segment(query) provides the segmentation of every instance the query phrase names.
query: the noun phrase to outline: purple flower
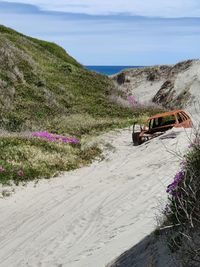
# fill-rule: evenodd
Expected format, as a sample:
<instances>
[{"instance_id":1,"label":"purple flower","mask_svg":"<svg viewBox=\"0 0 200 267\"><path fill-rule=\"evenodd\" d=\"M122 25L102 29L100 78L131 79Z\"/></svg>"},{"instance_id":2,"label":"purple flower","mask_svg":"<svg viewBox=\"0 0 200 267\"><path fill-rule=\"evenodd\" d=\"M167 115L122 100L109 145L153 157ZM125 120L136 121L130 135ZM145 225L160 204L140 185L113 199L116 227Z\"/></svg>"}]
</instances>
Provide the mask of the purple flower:
<instances>
[{"instance_id":1,"label":"purple flower","mask_svg":"<svg viewBox=\"0 0 200 267\"><path fill-rule=\"evenodd\" d=\"M176 190L178 185L180 182L184 177L184 171L182 170L180 171L175 175L174 180L171 184L167 186L167 188L166 192L170 194L174 195L174 191Z\"/></svg>"},{"instance_id":2,"label":"purple flower","mask_svg":"<svg viewBox=\"0 0 200 267\"><path fill-rule=\"evenodd\" d=\"M79 143L79 140L75 138L71 137L68 137L60 135L52 134L48 132L33 132L32 135L34 137L42 138L47 140L50 141L59 141L64 143L68 143L77 144Z\"/></svg>"},{"instance_id":3,"label":"purple flower","mask_svg":"<svg viewBox=\"0 0 200 267\"><path fill-rule=\"evenodd\" d=\"M137 101L135 100L134 96L130 95L126 97L128 98L127 99L130 105L133 106L137 105Z\"/></svg>"},{"instance_id":4,"label":"purple flower","mask_svg":"<svg viewBox=\"0 0 200 267\"><path fill-rule=\"evenodd\" d=\"M1 165L0 168L0 173L3 173L5 170Z\"/></svg>"},{"instance_id":5,"label":"purple flower","mask_svg":"<svg viewBox=\"0 0 200 267\"><path fill-rule=\"evenodd\" d=\"M25 175L24 174L23 170L19 170L17 173L17 175L21 177Z\"/></svg>"}]
</instances>

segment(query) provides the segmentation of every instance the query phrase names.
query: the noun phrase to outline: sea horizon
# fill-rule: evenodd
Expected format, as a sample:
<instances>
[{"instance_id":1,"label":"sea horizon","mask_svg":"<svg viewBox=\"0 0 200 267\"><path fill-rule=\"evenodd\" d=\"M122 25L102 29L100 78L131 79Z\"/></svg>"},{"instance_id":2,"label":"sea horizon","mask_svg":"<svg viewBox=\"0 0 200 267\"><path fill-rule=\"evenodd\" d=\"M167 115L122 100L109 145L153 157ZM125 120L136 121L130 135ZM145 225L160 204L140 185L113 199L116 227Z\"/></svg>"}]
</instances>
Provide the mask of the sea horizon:
<instances>
[{"instance_id":1,"label":"sea horizon","mask_svg":"<svg viewBox=\"0 0 200 267\"><path fill-rule=\"evenodd\" d=\"M94 71L101 74L107 75L111 75L121 72L123 70L133 68L142 68L145 66L141 66L123 65L125 66L121 65L85 65L85 69L86 68L89 70Z\"/></svg>"}]
</instances>

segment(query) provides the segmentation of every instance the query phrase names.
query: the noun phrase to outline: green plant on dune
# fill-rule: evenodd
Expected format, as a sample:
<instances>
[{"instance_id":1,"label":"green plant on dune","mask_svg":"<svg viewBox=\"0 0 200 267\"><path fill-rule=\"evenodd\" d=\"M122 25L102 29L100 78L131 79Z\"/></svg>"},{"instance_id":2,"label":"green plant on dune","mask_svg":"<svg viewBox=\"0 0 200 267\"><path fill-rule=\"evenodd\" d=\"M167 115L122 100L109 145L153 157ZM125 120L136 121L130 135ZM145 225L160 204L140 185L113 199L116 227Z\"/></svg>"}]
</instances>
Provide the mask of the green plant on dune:
<instances>
[{"instance_id":1,"label":"green plant on dune","mask_svg":"<svg viewBox=\"0 0 200 267\"><path fill-rule=\"evenodd\" d=\"M95 158L100 156L101 150L95 145L86 147L83 149L80 144L70 145L69 143L55 142L50 142L46 140L42 139L28 137L14 136L10 136L8 137L1 137L0 140L1 153L0 160L0 183L6 184L13 180L16 184L22 181L27 181L40 178L49 178L59 174L61 171L72 170L82 166L90 163Z\"/></svg>"},{"instance_id":2,"label":"green plant on dune","mask_svg":"<svg viewBox=\"0 0 200 267\"><path fill-rule=\"evenodd\" d=\"M168 186L167 191L169 194L169 203L165 209L164 214L166 219L165 224L170 225L167 235L169 246L172 252L178 253L180 260L181 266L191 266L195 267L200 265L200 238L199 234L200 226L200 166L200 150L199 133L189 147L189 151L184 158L181 165L181 170L176 175L173 182Z\"/></svg>"}]
</instances>

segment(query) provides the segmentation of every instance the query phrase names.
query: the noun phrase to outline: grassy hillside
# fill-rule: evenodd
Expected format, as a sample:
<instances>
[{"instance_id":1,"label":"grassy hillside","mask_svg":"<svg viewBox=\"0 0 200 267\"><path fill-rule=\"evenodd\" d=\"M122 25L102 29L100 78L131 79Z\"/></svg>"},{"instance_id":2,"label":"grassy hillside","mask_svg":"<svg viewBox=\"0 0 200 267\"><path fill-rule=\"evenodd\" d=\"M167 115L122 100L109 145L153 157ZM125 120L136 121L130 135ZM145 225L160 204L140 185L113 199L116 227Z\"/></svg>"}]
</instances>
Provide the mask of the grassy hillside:
<instances>
[{"instance_id":1,"label":"grassy hillside","mask_svg":"<svg viewBox=\"0 0 200 267\"><path fill-rule=\"evenodd\" d=\"M118 93L108 78L85 70L82 66L66 53L64 49L53 43L50 43L25 36L3 26L0 26L0 127L12 131L20 131L28 129L32 130L41 129L54 129L55 125L59 125L58 132L64 132L69 131L65 127L69 122L70 117L77 118L77 114L82 116L80 120L84 120L83 115L87 114L87 120L91 118L107 117L112 118L116 117L125 118L131 115L130 110L120 107L109 101L109 95Z\"/></svg>"},{"instance_id":2,"label":"grassy hillside","mask_svg":"<svg viewBox=\"0 0 200 267\"><path fill-rule=\"evenodd\" d=\"M131 123L133 119L141 115L146 112L145 108L139 109L137 108L131 109L115 103L110 99L115 99L122 94L108 77L91 72L87 70L79 63L66 53L64 49L55 44L35 39L24 35L6 27L0 25L0 147L1 151L0 160L0 181L5 183L11 180L17 181L57 175L60 171L74 169L90 162L95 157L99 155L100 151L97 146L90 147L86 145L82 146L82 136L86 140L89 136L117 127L123 127ZM60 134L67 136L74 136L79 139L79 143L75 145L62 143L58 141L49 143L49 140L40 140L31 136L32 131L47 131L51 133Z\"/></svg>"}]
</instances>

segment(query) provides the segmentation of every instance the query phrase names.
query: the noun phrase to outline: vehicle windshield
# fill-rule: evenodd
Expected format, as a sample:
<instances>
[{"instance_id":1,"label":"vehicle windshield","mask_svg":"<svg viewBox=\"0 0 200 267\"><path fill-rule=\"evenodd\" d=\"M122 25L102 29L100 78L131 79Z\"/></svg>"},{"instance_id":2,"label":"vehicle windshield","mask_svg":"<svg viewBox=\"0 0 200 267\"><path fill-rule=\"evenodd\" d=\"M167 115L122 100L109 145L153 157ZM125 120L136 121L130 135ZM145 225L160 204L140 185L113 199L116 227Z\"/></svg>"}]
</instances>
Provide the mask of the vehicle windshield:
<instances>
[{"instance_id":1,"label":"vehicle windshield","mask_svg":"<svg viewBox=\"0 0 200 267\"><path fill-rule=\"evenodd\" d=\"M151 120L150 120L149 124L149 128L152 129L159 127L161 127L169 125L174 124L176 123L175 116L173 115L169 115L167 116L155 118Z\"/></svg>"}]
</instances>

